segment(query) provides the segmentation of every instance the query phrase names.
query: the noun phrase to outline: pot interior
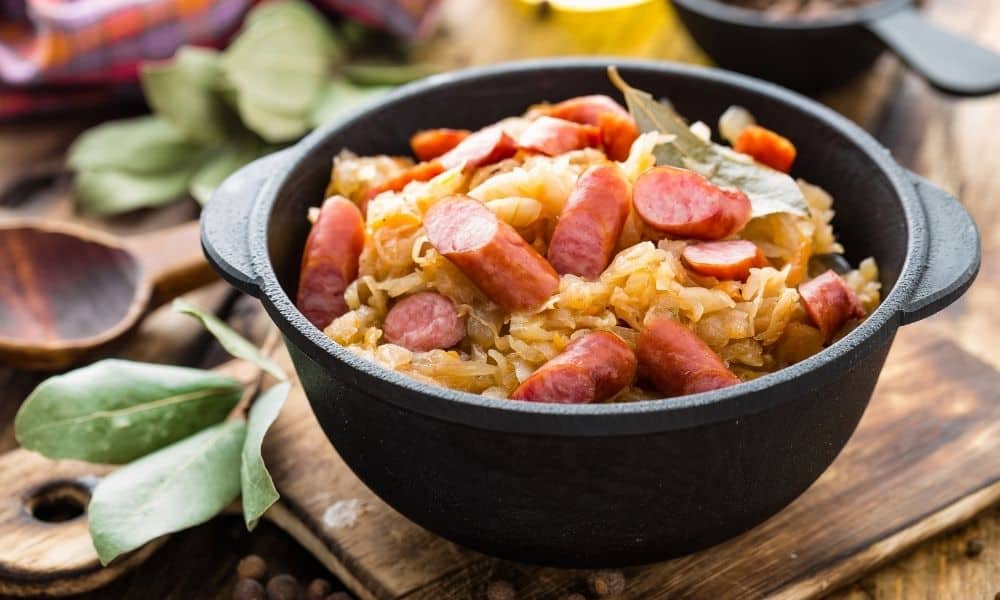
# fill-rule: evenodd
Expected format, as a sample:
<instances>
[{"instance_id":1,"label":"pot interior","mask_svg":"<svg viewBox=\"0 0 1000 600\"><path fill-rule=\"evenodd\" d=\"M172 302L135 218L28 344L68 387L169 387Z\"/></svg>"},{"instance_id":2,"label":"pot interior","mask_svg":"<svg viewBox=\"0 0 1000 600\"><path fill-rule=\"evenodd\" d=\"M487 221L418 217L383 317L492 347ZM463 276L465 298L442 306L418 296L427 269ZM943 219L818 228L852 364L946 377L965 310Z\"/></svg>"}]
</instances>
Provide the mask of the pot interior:
<instances>
[{"instance_id":1,"label":"pot interior","mask_svg":"<svg viewBox=\"0 0 1000 600\"><path fill-rule=\"evenodd\" d=\"M404 94L310 139L314 143L306 156L294 166L279 189L267 226L267 243L271 262L284 291L294 299L303 246L310 227L306 215L309 207L322 204L334 155L346 148L358 154L409 154L408 139L416 130L439 127L476 129L505 117L520 114L530 105L543 101L553 102L574 96L599 93L622 99L608 80L604 67L592 63L579 65L557 64L548 69L519 67L512 70L482 72L423 89L415 94ZM624 78L634 86L671 101L689 121L702 120L714 128L713 138L718 140L717 117L731 105L738 104L752 111L758 122L790 138L799 152L792 174L824 188L834 197L835 218L832 223L852 265L871 255L879 264L884 299L902 272L908 244L906 220L901 200L896 194L890 177L868 157L858 141L812 114L802 100L787 95L784 101L753 89L754 85L727 77L715 79L708 70L660 70L651 66L619 68Z\"/></svg>"}]
</instances>

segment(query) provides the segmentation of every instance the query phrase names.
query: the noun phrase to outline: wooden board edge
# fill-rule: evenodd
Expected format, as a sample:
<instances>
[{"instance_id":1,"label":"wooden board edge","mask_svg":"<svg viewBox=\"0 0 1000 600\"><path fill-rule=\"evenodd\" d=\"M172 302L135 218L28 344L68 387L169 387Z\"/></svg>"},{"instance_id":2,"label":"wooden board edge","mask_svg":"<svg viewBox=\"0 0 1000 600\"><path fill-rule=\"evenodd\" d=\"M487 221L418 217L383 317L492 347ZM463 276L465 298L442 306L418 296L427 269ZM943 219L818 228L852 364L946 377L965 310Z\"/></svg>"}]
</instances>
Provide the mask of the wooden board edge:
<instances>
[{"instance_id":1,"label":"wooden board edge","mask_svg":"<svg viewBox=\"0 0 1000 600\"><path fill-rule=\"evenodd\" d=\"M77 574L57 573L52 580L26 580L0 579L0 596L27 597L56 597L74 595L95 590L107 585L125 573L143 563L165 543L169 536L164 536L145 545L121 560L103 568L97 563L92 570L82 570Z\"/></svg>"},{"instance_id":2,"label":"wooden board edge","mask_svg":"<svg viewBox=\"0 0 1000 600\"><path fill-rule=\"evenodd\" d=\"M911 525L900 530L859 552L842 560L835 561L829 571L812 574L777 590L768 596L771 600L797 600L817 598L824 594L832 592L857 580L892 560L899 559L903 553L912 549L922 542L967 523L983 511L1000 501L1000 479L934 512L923 515Z\"/></svg>"},{"instance_id":3,"label":"wooden board edge","mask_svg":"<svg viewBox=\"0 0 1000 600\"><path fill-rule=\"evenodd\" d=\"M293 538L320 562L356 596L361 600L378 600L379 596L363 584L348 568L345 564L326 547L322 539L318 536L299 518L288 508L282 505L280 501L268 509L263 516Z\"/></svg>"}]
</instances>

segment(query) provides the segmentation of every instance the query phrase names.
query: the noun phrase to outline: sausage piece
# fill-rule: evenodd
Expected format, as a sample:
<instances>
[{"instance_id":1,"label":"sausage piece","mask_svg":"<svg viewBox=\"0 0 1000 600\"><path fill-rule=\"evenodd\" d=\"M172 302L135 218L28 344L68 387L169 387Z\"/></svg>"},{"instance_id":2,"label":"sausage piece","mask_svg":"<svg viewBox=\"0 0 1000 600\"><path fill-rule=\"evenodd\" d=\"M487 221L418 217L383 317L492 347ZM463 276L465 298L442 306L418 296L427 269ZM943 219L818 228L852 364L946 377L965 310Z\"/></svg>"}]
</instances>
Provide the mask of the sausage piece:
<instances>
[{"instance_id":1,"label":"sausage piece","mask_svg":"<svg viewBox=\"0 0 1000 600\"><path fill-rule=\"evenodd\" d=\"M607 95L589 95L569 99L549 107L544 111L549 116L579 123L598 126L601 132L601 140L606 154L611 160L622 161L627 158L632 144L640 132L634 120L625 108Z\"/></svg>"},{"instance_id":2,"label":"sausage piece","mask_svg":"<svg viewBox=\"0 0 1000 600\"><path fill-rule=\"evenodd\" d=\"M630 201L627 181L617 168L612 165L592 166L580 176L560 216L549 245L547 253L548 259L557 272L564 274L570 273L589 279L595 279L610 264L617 242L630 210Z\"/></svg>"},{"instance_id":3,"label":"sausage piece","mask_svg":"<svg viewBox=\"0 0 1000 600\"><path fill-rule=\"evenodd\" d=\"M372 187L367 193L365 200L365 207L367 206L367 202L381 193L387 191L399 192L409 183L415 181L427 181L440 174L445 170L444 166L438 161L431 161L429 162L422 162L415 165L379 185Z\"/></svg>"},{"instance_id":4,"label":"sausage piece","mask_svg":"<svg viewBox=\"0 0 1000 600\"><path fill-rule=\"evenodd\" d=\"M421 352L452 347L464 338L466 331L465 319L459 316L452 301L439 293L431 292L420 292L398 301L388 312L383 323L383 333L388 341L416 352Z\"/></svg>"},{"instance_id":5,"label":"sausage piece","mask_svg":"<svg viewBox=\"0 0 1000 600\"><path fill-rule=\"evenodd\" d=\"M702 392L726 387L740 383L740 379L730 371L721 358L700 338L686 327L666 316L651 321L639 335L636 347L640 376L653 384L658 391L668 397Z\"/></svg>"},{"instance_id":6,"label":"sausage piece","mask_svg":"<svg viewBox=\"0 0 1000 600\"><path fill-rule=\"evenodd\" d=\"M632 382L636 374L637 364L635 353L617 336L609 332L597 331L585 335L573 341L558 355L544 364L520 384L511 395L510 399L538 402L561 403L585 403L600 402L612 397Z\"/></svg>"},{"instance_id":7,"label":"sausage piece","mask_svg":"<svg viewBox=\"0 0 1000 600\"><path fill-rule=\"evenodd\" d=\"M449 169L465 163L468 168L474 168L494 163L512 156L517 152L517 142L498 126L492 126L480 130L465 138L453 148L441 156L439 160L444 167Z\"/></svg>"},{"instance_id":8,"label":"sausage piece","mask_svg":"<svg viewBox=\"0 0 1000 600\"><path fill-rule=\"evenodd\" d=\"M595 147L601 145L601 130L595 126L580 124L565 120L546 116L542 116L535 120L521 133L518 143L521 148L527 150L553 156L588 147Z\"/></svg>"},{"instance_id":9,"label":"sausage piece","mask_svg":"<svg viewBox=\"0 0 1000 600\"><path fill-rule=\"evenodd\" d=\"M782 172L789 172L795 160L797 151L794 145L786 138L769 129L756 125L749 125L742 130L733 144L733 149L738 152L750 155L757 161Z\"/></svg>"},{"instance_id":10,"label":"sausage piece","mask_svg":"<svg viewBox=\"0 0 1000 600\"><path fill-rule=\"evenodd\" d=\"M742 229L751 218L751 206L749 198L740 190L717 187L697 172L669 166L658 166L645 171L636 181L633 188L633 204L640 218L650 227L673 236L709 240L722 239Z\"/></svg>"},{"instance_id":11,"label":"sausage piece","mask_svg":"<svg viewBox=\"0 0 1000 600\"><path fill-rule=\"evenodd\" d=\"M471 134L470 130L460 129L439 128L419 131L411 137L410 144L415 156L421 161L429 161L439 157L452 149Z\"/></svg>"},{"instance_id":12,"label":"sausage piece","mask_svg":"<svg viewBox=\"0 0 1000 600\"><path fill-rule=\"evenodd\" d=\"M744 240L705 242L686 246L682 253L682 259L690 269L700 274L725 279L745 281L749 275L749 268L767 266L768 262L762 251L753 242Z\"/></svg>"},{"instance_id":13,"label":"sausage piece","mask_svg":"<svg viewBox=\"0 0 1000 600\"><path fill-rule=\"evenodd\" d=\"M440 200L425 215L424 223L428 239L435 249L457 266L486 296L509 311L521 311L536 308L546 301L559 287L559 276L548 262L509 225L498 218L496 214L477 200L465 196L457 195Z\"/></svg>"},{"instance_id":14,"label":"sausage piece","mask_svg":"<svg viewBox=\"0 0 1000 600\"><path fill-rule=\"evenodd\" d=\"M798 290L807 314L823 335L825 343L829 342L838 331L851 319L865 317L866 311L856 293L832 270L827 270L822 274L799 285Z\"/></svg>"},{"instance_id":15,"label":"sausage piece","mask_svg":"<svg viewBox=\"0 0 1000 600\"><path fill-rule=\"evenodd\" d=\"M296 305L309 321L319 328L325 328L333 319L347 312L344 292L349 284L358 276L359 258L365 243L365 233L363 217L355 204L345 198L336 196L325 201L307 239L301 265L300 276Z\"/></svg>"}]
</instances>

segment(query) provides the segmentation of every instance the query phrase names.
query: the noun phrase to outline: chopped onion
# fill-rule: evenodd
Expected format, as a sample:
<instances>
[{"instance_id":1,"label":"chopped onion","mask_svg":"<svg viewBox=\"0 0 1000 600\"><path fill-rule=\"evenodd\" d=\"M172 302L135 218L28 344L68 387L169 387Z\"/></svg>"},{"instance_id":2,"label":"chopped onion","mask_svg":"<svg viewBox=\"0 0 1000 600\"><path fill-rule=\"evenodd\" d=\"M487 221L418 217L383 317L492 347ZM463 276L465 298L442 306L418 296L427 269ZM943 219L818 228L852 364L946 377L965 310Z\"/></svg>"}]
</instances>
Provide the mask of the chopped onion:
<instances>
[{"instance_id":1,"label":"chopped onion","mask_svg":"<svg viewBox=\"0 0 1000 600\"><path fill-rule=\"evenodd\" d=\"M756 124L754 117L748 110L740 106L734 105L728 108L719 118L719 129L722 137L733 144L745 127Z\"/></svg>"}]
</instances>

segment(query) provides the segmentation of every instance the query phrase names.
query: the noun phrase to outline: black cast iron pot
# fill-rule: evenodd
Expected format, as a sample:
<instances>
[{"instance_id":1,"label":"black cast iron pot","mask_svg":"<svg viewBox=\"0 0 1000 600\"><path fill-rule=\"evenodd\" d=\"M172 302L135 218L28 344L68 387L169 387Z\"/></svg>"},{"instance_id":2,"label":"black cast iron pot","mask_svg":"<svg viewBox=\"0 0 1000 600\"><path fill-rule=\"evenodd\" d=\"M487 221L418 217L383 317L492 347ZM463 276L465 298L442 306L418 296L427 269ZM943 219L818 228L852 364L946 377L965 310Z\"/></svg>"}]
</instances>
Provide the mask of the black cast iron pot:
<instances>
[{"instance_id":1,"label":"black cast iron pot","mask_svg":"<svg viewBox=\"0 0 1000 600\"><path fill-rule=\"evenodd\" d=\"M366 109L320 129L289 150L248 165L225 182L202 214L202 241L209 260L236 287L259 298L283 334L317 419L346 463L381 498L415 522L465 546L518 561L565 566L612 566L656 561L707 547L755 526L794 500L825 470L847 441L864 411L898 325L926 317L954 300L971 284L979 265L979 241L973 221L955 199L899 167L884 148L846 119L809 100L770 84L722 71L643 62L618 62L623 76L633 85L670 98L687 117L712 122L729 104L738 103L796 143L800 154L794 173L823 186L837 198L835 224L852 263L872 254L879 261L886 298L860 327L824 351L792 367L731 388L679 398L623 404L559 405L498 400L423 384L366 361L335 344L303 317L293 304L302 248L308 231L307 208L321 203L333 156L346 147L360 154L408 153L407 140L416 129L442 126L476 128L520 112L533 103L595 93L614 94L601 60L548 60L504 65L437 76L403 87Z\"/></svg>"},{"instance_id":2,"label":"black cast iron pot","mask_svg":"<svg viewBox=\"0 0 1000 600\"><path fill-rule=\"evenodd\" d=\"M718 0L671 0L680 18L695 40L720 66L767 79L799 90L814 91L835 87L851 79L869 66L888 47L934 86L946 92L962 95L982 95L1000 91L1000 55L937 27L920 17L911 0L881 0L858 9L838 11L827 17L811 19L770 18L763 12L725 4Z\"/></svg>"}]
</instances>

